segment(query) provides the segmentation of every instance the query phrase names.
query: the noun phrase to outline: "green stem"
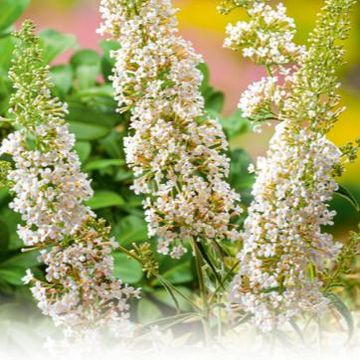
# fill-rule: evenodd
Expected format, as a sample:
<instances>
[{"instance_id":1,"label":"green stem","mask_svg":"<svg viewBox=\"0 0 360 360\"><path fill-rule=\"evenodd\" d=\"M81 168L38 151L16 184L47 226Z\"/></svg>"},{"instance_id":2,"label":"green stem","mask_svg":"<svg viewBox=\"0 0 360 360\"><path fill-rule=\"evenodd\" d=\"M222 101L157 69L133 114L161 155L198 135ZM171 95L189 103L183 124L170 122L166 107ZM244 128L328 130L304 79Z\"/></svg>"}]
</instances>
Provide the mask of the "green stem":
<instances>
[{"instance_id":1,"label":"green stem","mask_svg":"<svg viewBox=\"0 0 360 360\"><path fill-rule=\"evenodd\" d=\"M272 77L273 76L273 72L271 66L272 65L265 65L266 71L268 75L268 76Z\"/></svg>"},{"instance_id":2,"label":"green stem","mask_svg":"<svg viewBox=\"0 0 360 360\"><path fill-rule=\"evenodd\" d=\"M174 285L169 282L159 274L153 274L160 282L166 290L170 290L176 293L189 303L195 309L201 312L201 308L194 303L190 298L177 289ZM120 245L119 244L119 249L127 255L132 258L139 262L142 266L143 264L140 258L130 251L124 247ZM171 296L173 297L172 293Z\"/></svg>"},{"instance_id":3,"label":"green stem","mask_svg":"<svg viewBox=\"0 0 360 360\"><path fill-rule=\"evenodd\" d=\"M127 255L132 258L136 260L141 264L142 264L141 259L138 257L133 253L124 247L120 245L119 246L118 248Z\"/></svg>"},{"instance_id":4,"label":"green stem","mask_svg":"<svg viewBox=\"0 0 360 360\"><path fill-rule=\"evenodd\" d=\"M205 339L206 344L210 344L211 337L210 320L210 314L208 300L207 287L206 289L205 279L202 266L203 266L204 262L202 261L202 257L195 240L192 240L192 245L195 257L195 262L198 280L199 282L199 290L203 305L203 319L202 321Z\"/></svg>"},{"instance_id":5,"label":"green stem","mask_svg":"<svg viewBox=\"0 0 360 360\"><path fill-rule=\"evenodd\" d=\"M232 274L235 269L239 266L240 262L241 261L238 261L230 268L225 276L222 281L223 281L224 284L225 282ZM211 303L213 299L219 292L223 287L223 284L220 284L210 296L210 301Z\"/></svg>"},{"instance_id":6,"label":"green stem","mask_svg":"<svg viewBox=\"0 0 360 360\"><path fill-rule=\"evenodd\" d=\"M6 123L10 123L14 122L14 120L6 118L0 117L0 122Z\"/></svg>"},{"instance_id":7,"label":"green stem","mask_svg":"<svg viewBox=\"0 0 360 360\"><path fill-rule=\"evenodd\" d=\"M198 310L200 313L202 309L193 302L189 297L184 294L179 290L172 284L161 276L162 275L156 275L156 278L161 282L164 287L166 286L167 287L179 295L190 304L193 308Z\"/></svg>"}]
</instances>

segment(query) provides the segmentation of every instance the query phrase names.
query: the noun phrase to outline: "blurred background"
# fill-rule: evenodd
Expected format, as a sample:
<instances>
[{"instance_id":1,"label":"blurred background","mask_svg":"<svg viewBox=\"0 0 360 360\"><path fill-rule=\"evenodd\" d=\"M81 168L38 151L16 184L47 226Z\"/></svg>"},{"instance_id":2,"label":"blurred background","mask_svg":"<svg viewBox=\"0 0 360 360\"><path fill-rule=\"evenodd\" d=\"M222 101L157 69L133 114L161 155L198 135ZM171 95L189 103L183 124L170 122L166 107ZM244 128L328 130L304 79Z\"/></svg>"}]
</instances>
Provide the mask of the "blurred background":
<instances>
[{"instance_id":1,"label":"blurred background","mask_svg":"<svg viewBox=\"0 0 360 360\"><path fill-rule=\"evenodd\" d=\"M241 55L222 48L225 27L228 22L233 22L245 16L243 12L239 11L227 16L219 15L216 10L217 0L175 0L174 3L180 8L179 19L181 31L186 38L192 41L198 52L202 54L210 68L212 84L217 88L224 91L226 100L225 112L230 113L235 109L241 92L252 82L262 77L262 69L242 59ZM23 18L32 18L38 25L40 30L51 27L61 31L75 34L81 47L97 49L100 38L95 31L98 26L100 19L98 11L98 0L34 0ZM342 72L344 102L348 109L332 132L331 137L339 145L351 140L360 135L360 122L359 118L360 104L360 9L358 4L354 17L354 24L351 36L347 43L347 65ZM316 12L320 9L323 0L286 0L285 4L288 8L289 15L295 18L298 28L298 41L305 41L314 24ZM248 134L235 141L234 146L240 145L248 150L254 156L264 153L271 130L261 135ZM358 175L360 175L360 161L350 166L342 180L353 188L359 186ZM60 63L65 57L56 60Z\"/></svg>"}]
</instances>

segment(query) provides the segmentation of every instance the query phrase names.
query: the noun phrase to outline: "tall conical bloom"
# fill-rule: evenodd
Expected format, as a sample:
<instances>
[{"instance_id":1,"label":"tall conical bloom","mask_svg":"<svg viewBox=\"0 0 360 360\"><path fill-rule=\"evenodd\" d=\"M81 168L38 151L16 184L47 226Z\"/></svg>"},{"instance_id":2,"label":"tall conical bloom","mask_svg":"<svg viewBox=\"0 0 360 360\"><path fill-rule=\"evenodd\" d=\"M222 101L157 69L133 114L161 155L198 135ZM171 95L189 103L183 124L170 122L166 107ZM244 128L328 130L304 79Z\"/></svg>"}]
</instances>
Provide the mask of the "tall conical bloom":
<instances>
[{"instance_id":1,"label":"tall conical bloom","mask_svg":"<svg viewBox=\"0 0 360 360\"><path fill-rule=\"evenodd\" d=\"M204 101L199 90L202 80L201 72L196 68L202 60L195 52L190 43L181 38L178 34L176 14L170 0L143 0L131 2L123 0L102 0L100 9L104 20L100 32L108 34L121 43L121 49L113 53L116 63L112 79L120 112L130 110L130 135L125 140L127 162L134 172L136 177L133 187L136 193L147 195L144 205L149 226L149 234L159 237L158 252L178 258L185 252L184 240L217 240L238 238L238 232L231 226L232 218L240 212L239 197L230 187L226 180L229 170L229 160L226 154L228 143L218 122L207 118L204 111Z\"/></svg>"},{"instance_id":2,"label":"tall conical bloom","mask_svg":"<svg viewBox=\"0 0 360 360\"><path fill-rule=\"evenodd\" d=\"M13 117L17 130L4 140L0 149L1 154L10 154L16 167L8 172L8 179L11 184L10 188L15 197L10 206L15 211L21 214L24 225L18 226L18 234L26 246L40 250L42 260L47 268L45 280L35 279L29 269L24 279L25 283L31 283L31 290L44 314L51 316L56 325L63 325L68 335L77 336L94 334L101 325L120 327L128 324L128 299L133 296L139 296L137 290L124 285L113 277L113 260L110 254L117 244L109 235L110 231L103 220L98 219L84 203L93 193L87 176L81 172L79 159L74 149L75 137L70 133L64 118L67 112L66 105L51 96L50 90L49 69L44 65L42 49L39 40L34 34L34 26L28 20L17 35L19 41L15 50L13 63L9 76L13 83L15 91L10 100Z\"/></svg>"},{"instance_id":3,"label":"tall conical bloom","mask_svg":"<svg viewBox=\"0 0 360 360\"><path fill-rule=\"evenodd\" d=\"M253 98L245 93L239 105L254 118L269 114L275 119L282 121L276 128L266 157L259 159L256 170L257 179L253 189L254 200L251 204L242 237L245 246L239 255L240 265L239 275L234 279L232 290L232 300L240 305L242 309L252 314L254 323L263 331L270 331L304 312L317 314L327 307L327 302L321 292L322 283L319 277L325 265L337 257L341 245L334 243L332 236L322 231L322 226L331 225L335 212L330 210L328 203L338 186L334 178L335 168L345 160L340 150L326 138L326 133L339 115L338 104L336 71L342 60L343 50L336 42L346 37L349 25L350 10L354 0L327 0L309 43L307 52L295 45L285 47L296 50L292 58L287 50L281 58L282 51L272 51L273 46L267 47L254 60L267 66L271 79L274 72L285 73L285 84L256 86L258 96L256 105L245 101ZM248 9L250 16L261 11L265 21L255 20L262 23L263 30L258 29L258 36L266 42L268 32L279 31L278 27L268 27L276 16L270 6L261 1L254 1L253 8ZM298 63L292 73L283 65L295 59ZM244 39L235 40L234 33L230 31L231 43L244 44ZM247 53L258 54L257 41ZM276 58L289 61L266 61L275 54ZM286 30L283 35L289 40ZM285 14L281 5L281 13Z\"/></svg>"}]
</instances>

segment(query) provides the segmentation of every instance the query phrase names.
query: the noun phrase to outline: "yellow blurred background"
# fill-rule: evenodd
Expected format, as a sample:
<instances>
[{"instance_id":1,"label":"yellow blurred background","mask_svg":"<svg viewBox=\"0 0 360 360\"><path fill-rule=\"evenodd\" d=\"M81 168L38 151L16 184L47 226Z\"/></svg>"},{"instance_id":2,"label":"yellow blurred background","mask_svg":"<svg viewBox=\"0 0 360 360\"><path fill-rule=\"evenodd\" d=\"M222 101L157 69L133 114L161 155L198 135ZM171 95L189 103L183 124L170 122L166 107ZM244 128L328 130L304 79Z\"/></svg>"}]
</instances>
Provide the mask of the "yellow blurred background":
<instances>
[{"instance_id":1,"label":"yellow blurred background","mask_svg":"<svg viewBox=\"0 0 360 360\"><path fill-rule=\"evenodd\" d=\"M225 114L236 109L237 102L241 93L249 84L262 76L262 70L243 60L240 55L222 48L225 27L228 22L233 22L244 17L244 13L239 11L227 16L219 15L216 10L217 0L175 0L174 3L182 10L179 14L180 27L184 37L192 41L197 51L203 55L210 68L212 85L225 92L226 98ZM33 18L37 23L40 30L51 26L61 31L75 34L78 38L80 46L98 49L97 43L100 39L95 32L100 20L97 8L99 0L33 0L31 5L25 16ZM347 52L347 64L341 74L343 85L343 101L348 108L330 135L337 144L341 145L360 136L360 17L360 6L357 5L350 39L346 42ZM289 15L295 18L298 28L298 40L304 43L316 20L316 12L321 8L322 0L283 0L284 4L288 7ZM271 129L260 135L250 134L241 137L231 145L245 147L255 157L265 152ZM360 172L360 159L354 164L350 165L342 181L354 188L360 188L359 180Z\"/></svg>"}]
</instances>

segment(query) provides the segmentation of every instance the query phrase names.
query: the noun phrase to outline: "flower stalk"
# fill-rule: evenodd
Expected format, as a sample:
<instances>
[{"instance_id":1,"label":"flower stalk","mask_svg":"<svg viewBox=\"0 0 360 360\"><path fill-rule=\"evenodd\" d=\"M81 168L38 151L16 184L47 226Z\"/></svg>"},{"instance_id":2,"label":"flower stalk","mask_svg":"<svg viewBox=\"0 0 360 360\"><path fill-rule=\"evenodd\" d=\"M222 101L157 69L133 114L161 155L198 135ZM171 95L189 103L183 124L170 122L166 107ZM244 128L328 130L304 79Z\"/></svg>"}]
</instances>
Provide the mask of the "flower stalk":
<instances>
[{"instance_id":1,"label":"flower stalk","mask_svg":"<svg viewBox=\"0 0 360 360\"><path fill-rule=\"evenodd\" d=\"M130 111L130 130L125 142L126 160L136 177L133 188L137 194L145 194L144 206L150 236L158 237L158 251L162 254L168 254L174 258L180 258L187 249L186 244L195 241L202 241L211 246L213 242L225 239L236 240L239 234L232 224L234 219L241 211L239 204L240 198L230 187L226 180L229 173L229 159L226 154L228 143L219 123L207 117L204 110L204 100L200 92L202 76L197 67L203 61L189 43L178 35L176 12L170 0L142 0L131 2L120 0L102 0L100 10L104 21L99 32L109 35L121 44L121 49L112 53L116 63L112 79L120 112Z\"/></svg>"},{"instance_id":2,"label":"flower stalk","mask_svg":"<svg viewBox=\"0 0 360 360\"><path fill-rule=\"evenodd\" d=\"M35 35L34 24L26 20L20 32L16 33L17 43L9 76L15 90L10 100L11 113L17 130L9 135L2 143L0 153L10 155L15 166L6 172L11 192L15 196L10 206L16 212L21 214L23 224L18 226L18 234L27 248L40 250L40 258L46 268L45 279L36 279L29 269L23 279L25 284L31 284L31 291L43 313L50 316L57 326L63 326L67 339L96 339L106 326L112 334L129 336L131 331L128 299L139 296L139 291L122 283L113 276L113 260L111 253L118 245L110 235L110 229L102 219L98 219L85 202L91 198L93 194L89 180L85 174L81 172L79 158L74 149L75 138L70 132L65 120L67 106L51 95L51 82L49 76L49 68L44 64L42 47L39 40Z\"/></svg>"},{"instance_id":3,"label":"flower stalk","mask_svg":"<svg viewBox=\"0 0 360 360\"><path fill-rule=\"evenodd\" d=\"M250 23L240 22L234 26L229 25L226 46L242 52L256 63L267 67L269 76L249 88L242 96L239 107L251 119L264 119L269 113L282 122L277 125L266 156L258 159L257 166L252 169L258 176L252 192L254 199L250 207L242 235L244 246L239 254L240 270L233 282L232 291L232 301L239 305L241 309L253 315L252 320L259 329L267 334L287 322L296 320L300 314L308 313L318 318L328 307L329 301L324 297L322 276L329 264L333 264L341 253L341 244L334 241L331 235L323 231L323 226L332 224L336 213L329 208L329 202L338 188L334 172L344 161L342 151L327 139L326 135L338 118L343 109L339 107L338 83L336 72L343 62L344 48L339 42L347 37L353 0L326 0L306 49L293 43L295 28L293 20L287 17L283 4L273 8L263 0L247 1L245 8L250 17Z\"/></svg>"}]
</instances>

